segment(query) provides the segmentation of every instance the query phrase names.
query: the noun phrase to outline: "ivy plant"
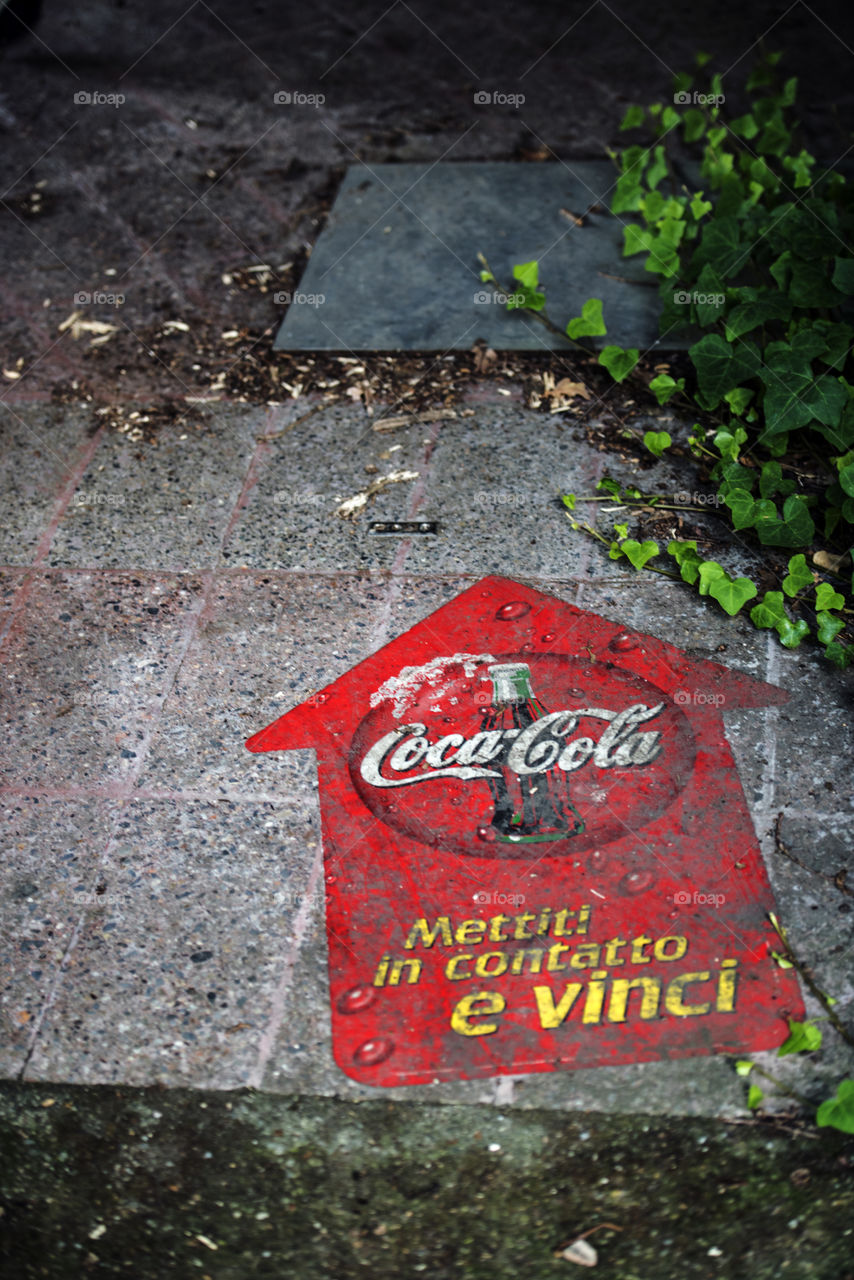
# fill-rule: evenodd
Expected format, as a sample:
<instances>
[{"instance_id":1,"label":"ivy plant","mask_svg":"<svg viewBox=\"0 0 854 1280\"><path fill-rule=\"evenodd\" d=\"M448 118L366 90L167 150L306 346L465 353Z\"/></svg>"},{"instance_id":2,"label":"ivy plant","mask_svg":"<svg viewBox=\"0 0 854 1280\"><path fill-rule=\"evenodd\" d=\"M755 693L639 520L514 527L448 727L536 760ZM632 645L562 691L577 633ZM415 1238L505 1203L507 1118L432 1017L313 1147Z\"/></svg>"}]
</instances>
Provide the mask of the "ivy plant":
<instances>
[{"instance_id":1,"label":"ivy plant","mask_svg":"<svg viewBox=\"0 0 854 1280\"><path fill-rule=\"evenodd\" d=\"M667 546L614 533L608 552L640 568L659 568L665 555L675 562L680 577L733 616L747 608L754 626L774 631L783 645L792 648L811 636L835 665L845 668L854 658L852 551L854 538L854 198L841 173L825 169L801 144L793 116L798 82L778 76L779 53L762 59L746 83L748 110L735 118L725 111L722 78L713 74L707 92L697 92L692 74L675 77L673 102L629 107L620 129L643 134L643 140L611 154L618 172L610 211L624 221L623 256L642 256L644 269L659 281L662 335L694 334L688 353L692 376L677 379L664 371L644 381L637 349L606 345L597 360L616 382L634 381L661 404L687 409L704 420L692 427L687 446L716 490L715 512L777 567L777 584L767 589L702 557L694 540L673 540ZM591 297L565 327L568 339L590 351L589 339L608 333L601 300ZM551 327L536 261L516 266L516 304L540 314ZM668 431L646 432L644 445L658 458L674 446Z\"/></svg>"}]
</instances>

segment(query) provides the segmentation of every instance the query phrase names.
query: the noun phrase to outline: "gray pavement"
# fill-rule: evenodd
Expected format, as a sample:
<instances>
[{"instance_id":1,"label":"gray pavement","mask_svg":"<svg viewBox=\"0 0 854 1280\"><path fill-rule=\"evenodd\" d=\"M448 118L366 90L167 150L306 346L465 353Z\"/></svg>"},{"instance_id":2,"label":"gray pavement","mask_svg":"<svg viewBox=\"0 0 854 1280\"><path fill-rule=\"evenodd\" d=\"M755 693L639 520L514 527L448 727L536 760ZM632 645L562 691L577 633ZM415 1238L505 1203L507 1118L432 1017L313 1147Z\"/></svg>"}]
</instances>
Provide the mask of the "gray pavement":
<instances>
[{"instance_id":1,"label":"gray pavement","mask_svg":"<svg viewBox=\"0 0 854 1280\"><path fill-rule=\"evenodd\" d=\"M7 921L3 993L4 1069L27 1081L234 1088L249 1085L288 1094L674 1115L745 1116L745 1087L725 1057L384 1090L353 1083L335 1066L330 1053L319 807L312 751L250 755L244 738L341 675L485 574L501 573L790 691L785 707L727 713L727 729L756 830L793 943L848 1016L852 914L832 878L850 856L848 684L807 650L791 654L676 583L624 570L574 531L554 501L560 491L591 492L603 455L570 437L558 415L540 416L497 396L467 417L379 436L362 410L321 410L281 436L300 408L238 409L158 432L156 444L91 433L93 415L18 408L7 437L10 475L25 475L35 448L58 460L53 490L43 470L9 579L5 672L3 796L8 822L3 876ZM854 1063L830 1032L817 1060L783 1062L781 1073L818 1100ZM407 469L418 478L388 487L361 516L344 520L335 509L370 477L365 467ZM439 520L434 538L384 539L369 535L369 519L417 516ZM643 481L662 492L679 490L680 474L661 463Z\"/></svg>"},{"instance_id":2,"label":"gray pavement","mask_svg":"<svg viewBox=\"0 0 854 1280\"><path fill-rule=\"evenodd\" d=\"M852 894L838 874L851 864L851 684L807 649L788 652L678 584L623 568L571 530L557 495L590 492L604 471L664 493L682 491L690 477L665 461L636 474L608 402L597 406L587 435L571 413L532 412L522 389L532 369L585 377L564 355L521 356L518 375L458 382L466 352L429 363L420 387L406 358L360 355L374 419L344 394L356 365L270 350L284 310L276 295L296 290L346 167L449 162L603 162L627 104L663 98L699 48L711 51L735 113L756 42L786 50L785 73L798 75L804 143L831 165L847 152L854 39L834 5L697 3L688 18L642 4L543 3L532 18L498 0L486 12L449 3L297 7L90 3L46 8L35 35L1 51L0 136L6 172L2 191L0 565L3 856L0 867L0 1262L15 1277L194 1275L217 1280L423 1275L446 1280L568 1274L553 1250L594 1227L602 1275L621 1280L776 1280L850 1277L851 1139L813 1126L790 1097L765 1100L766 1120L752 1118L731 1060L719 1056L384 1090L354 1084L332 1062L316 758L311 750L252 756L243 741L487 574L502 574L790 691L786 706L726 712L726 730L782 918L796 949L851 1026ZM757 1055L813 1105L854 1072L851 1053L826 1025L823 1049L803 1058ZM376 434L375 416L446 402L457 416ZM404 539L372 536L369 519L435 519L438 534ZM417 474L388 487L351 521L336 507L390 471ZM709 515L710 545L734 572L758 567L750 547L722 542ZM672 427L671 414L620 401L634 428ZM474 101L482 91L525 94L522 107ZM315 105L275 102L278 92L323 94Z\"/></svg>"}]
</instances>

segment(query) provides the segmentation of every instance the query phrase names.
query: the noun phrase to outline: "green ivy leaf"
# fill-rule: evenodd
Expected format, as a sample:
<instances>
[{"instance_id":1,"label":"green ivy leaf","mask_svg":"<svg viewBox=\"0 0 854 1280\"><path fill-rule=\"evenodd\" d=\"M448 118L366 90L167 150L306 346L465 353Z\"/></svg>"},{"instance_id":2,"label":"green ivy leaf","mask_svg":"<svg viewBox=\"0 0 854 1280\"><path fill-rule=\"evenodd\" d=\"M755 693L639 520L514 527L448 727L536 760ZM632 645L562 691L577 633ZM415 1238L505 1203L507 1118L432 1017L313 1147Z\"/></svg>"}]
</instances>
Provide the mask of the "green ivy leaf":
<instances>
[{"instance_id":1,"label":"green ivy leaf","mask_svg":"<svg viewBox=\"0 0 854 1280\"><path fill-rule=\"evenodd\" d=\"M754 598L758 593L757 588L753 582L746 578L740 577L733 580L728 574L721 577L715 577L710 581L708 594L712 596L730 616L735 616L747 601Z\"/></svg>"},{"instance_id":2,"label":"green ivy leaf","mask_svg":"<svg viewBox=\"0 0 854 1280\"><path fill-rule=\"evenodd\" d=\"M794 624L787 618L784 622L779 623L776 628L782 644L788 648L796 648L804 638L808 637L810 633L808 625L804 620L800 619Z\"/></svg>"},{"instance_id":3,"label":"green ivy leaf","mask_svg":"<svg viewBox=\"0 0 854 1280\"><path fill-rule=\"evenodd\" d=\"M748 1077L755 1064L749 1060L737 1060L734 1065L737 1075L741 1077Z\"/></svg>"},{"instance_id":4,"label":"green ivy leaf","mask_svg":"<svg viewBox=\"0 0 854 1280\"><path fill-rule=\"evenodd\" d=\"M689 349L689 356L697 371L701 394L697 398L703 408L714 409L726 392L730 391L748 381L756 372L760 359L758 350L753 343L741 342L736 346L728 342L719 334L707 334Z\"/></svg>"},{"instance_id":5,"label":"green ivy leaf","mask_svg":"<svg viewBox=\"0 0 854 1280\"><path fill-rule=\"evenodd\" d=\"M632 105L627 110L619 127L621 131L637 128L643 124L645 117L645 109L638 105Z\"/></svg>"},{"instance_id":6,"label":"green ivy leaf","mask_svg":"<svg viewBox=\"0 0 854 1280\"><path fill-rule=\"evenodd\" d=\"M826 646L831 645L835 638L844 627L844 620L826 611L819 611L816 615L817 625L817 637L820 643Z\"/></svg>"},{"instance_id":7,"label":"green ivy leaf","mask_svg":"<svg viewBox=\"0 0 854 1280\"><path fill-rule=\"evenodd\" d=\"M567 335L573 339L584 336L596 336L603 335L607 332L602 313L602 301L597 298L591 298L583 303L581 316L570 319L566 329Z\"/></svg>"},{"instance_id":8,"label":"green ivy leaf","mask_svg":"<svg viewBox=\"0 0 854 1280\"><path fill-rule=\"evenodd\" d=\"M649 431L644 434L643 443L652 454L657 458L661 458L665 450L671 446L672 440L668 432L664 431L655 432Z\"/></svg>"},{"instance_id":9,"label":"green ivy leaf","mask_svg":"<svg viewBox=\"0 0 854 1280\"><path fill-rule=\"evenodd\" d=\"M806 564L805 554L797 554L790 559L788 565L788 575L782 582L783 591L790 597L796 596L800 590L813 584L814 579L811 571Z\"/></svg>"},{"instance_id":10,"label":"green ivy leaf","mask_svg":"<svg viewBox=\"0 0 854 1280\"><path fill-rule=\"evenodd\" d=\"M754 1110L759 1106L763 1099L764 1095L762 1089L755 1084L751 1084L748 1093L747 1105L749 1109Z\"/></svg>"},{"instance_id":11,"label":"green ivy leaf","mask_svg":"<svg viewBox=\"0 0 854 1280\"><path fill-rule=\"evenodd\" d=\"M679 567L682 578L691 585L695 584L699 576L699 570L702 560L697 551L697 543L693 540L686 540L682 541L674 540L668 543L667 551L676 561Z\"/></svg>"},{"instance_id":12,"label":"green ivy leaf","mask_svg":"<svg viewBox=\"0 0 854 1280\"><path fill-rule=\"evenodd\" d=\"M777 1056L781 1057L800 1052L811 1052L820 1048L822 1043L822 1033L820 1028L809 1022L799 1022L789 1019L789 1036L778 1049Z\"/></svg>"},{"instance_id":13,"label":"green ivy leaf","mask_svg":"<svg viewBox=\"0 0 854 1280\"><path fill-rule=\"evenodd\" d=\"M699 221L713 209L713 203L702 198L704 193L700 191L693 196L689 205L692 214L695 220ZM696 113L700 120L701 127L700 131L696 136L702 136L702 131L705 126L705 122L701 112ZM688 117L691 113L687 112L685 117L686 123L686 141L690 142L697 139L688 137L687 122Z\"/></svg>"},{"instance_id":14,"label":"green ivy leaf","mask_svg":"<svg viewBox=\"0 0 854 1280\"><path fill-rule=\"evenodd\" d=\"M730 510L733 527L737 531L750 527L756 523L756 514L757 506L749 492L743 489L735 488L726 492L723 499Z\"/></svg>"},{"instance_id":15,"label":"green ivy leaf","mask_svg":"<svg viewBox=\"0 0 854 1280\"><path fill-rule=\"evenodd\" d=\"M831 585L825 582L821 582L816 587L816 610L841 609L844 607L845 603L844 597L839 593L835 591Z\"/></svg>"},{"instance_id":16,"label":"green ivy leaf","mask_svg":"<svg viewBox=\"0 0 854 1280\"><path fill-rule=\"evenodd\" d=\"M816 1123L819 1127L831 1126L847 1133L854 1133L854 1080L844 1080L838 1085L836 1096L826 1100L817 1108Z\"/></svg>"},{"instance_id":17,"label":"green ivy leaf","mask_svg":"<svg viewBox=\"0 0 854 1280\"><path fill-rule=\"evenodd\" d=\"M699 566L699 594L705 596L710 594L711 583L726 576L726 572L721 565L713 561L703 561Z\"/></svg>"},{"instance_id":18,"label":"green ivy leaf","mask_svg":"<svg viewBox=\"0 0 854 1280\"><path fill-rule=\"evenodd\" d=\"M632 539L626 539L621 545L621 550L637 570L642 569L647 562L659 553L659 548L657 542L649 540L640 543Z\"/></svg>"},{"instance_id":19,"label":"green ivy leaf","mask_svg":"<svg viewBox=\"0 0 854 1280\"><path fill-rule=\"evenodd\" d=\"M616 382L622 382L632 371L638 363L639 357L639 349L623 349L615 345L609 345L604 348L599 356L599 363L607 369Z\"/></svg>"},{"instance_id":20,"label":"green ivy leaf","mask_svg":"<svg viewBox=\"0 0 854 1280\"><path fill-rule=\"evenodd\" d=\"M760 479L759 483L760 493L763 498L772 499L778 492L785 498L795 489L795 482L790 479L784 479L781 466L777 461L772 460L763 464L760 474Z\"/></svg>"},{"instance_id":21,"label":"green ivy leaf","mask_svg":"<svg viewBox=\"0 0 854 1280\"><path fill-rule=\"evenodd\" d=\"M854 496L854 463L850 463L839 470L839 482L844 492L850 496Z\"/></svg>"},{"instance_id":22,"label":"green ivy leaf","mask_svg":"<svg viewBox=\"0 0 854 1280\"><path fill-rule=\"evenodd\" d=\"M650 381L649 388L655 396L659 405L667 403L675 394L684 392L685 384L685 378L674 380L669 374L661 373Z\"/></svg>"},{"instance_id":23,"label":"green ivy leaf","mask_svg":"<svg viewBox=\"0 0 854 1280\"><path fill-rule=\"evenodd\" d=\"M739 417L743 414L754 395L754 390L743 387L737 387L726 393L723 398L735 416Z\"/></svg>"},{"instance_id":24,"label":"green ivy leaf","mask_svg":"<svg viewBox=\"0 0 854 1280\"><path fill-rule=\"evenodd\" d=\"M739 220L734 216L716 217L707 226L702 241L692 258L692 266L699 270L706 262L714 267L720 277L724 279L736 273L742 268L750 253L750 247L742 244Z\"/></svg>"},{"instance_id":25,"label":"green ivy leaf","mask_svg":"<svg viewBox=\"0 0 854 1280\"><path fill-rule=\"evenodd\" d=\"M854 258L835 257L832 278L832 284L841 292L847 295L854 295Z\"/></svg>"},{"instance_id":26,"label":"green ivy leaf","mask_svg":"<svg viewBox=\"0 0 854 1280\"><path fill-rule=\"evenodd\" d=\"M815 531L815 526L806 503L800 495L790 495L784 502L782 519L771 517L760 516L756 524L757 535L762 543L767 546L796 547L811 544ZM767 504L773 508L773 503Z\"/></svg>"},{"instance_id":27,"label":"green ivy leaf","mask_svg":"<svg viewBox=\"0 0 854 1280\"><path fill-rule=\"evenodd\" d=\"M576 494L565 494L561 496L561 500L569 511L574 511L576 504Z\"/></svg>"},{"instance_id":28,"label":"green ivy leaf","mask_svg":"<svg viewBox=\"0 0 854 1280\"><path fill-rule=\"evenodd\" d=\"M758 628L777 628L779 624L788 620L784 609L782 592L772 591L766 591L762 601L753 607L750 612L751 621Z\"/></svg>"},{"instance_id":29,"label":"green ivy leaf","mask_svg":"<svg viewBox=\"0 0 854 1280\"><path fill-rule=\"evenodd\" d=\"M516 264L513 268L513 277L520 282L525 289L533 291L537 289L538 283L538 261L534 260L529 262Z\"/></svg>"}]
</instances>

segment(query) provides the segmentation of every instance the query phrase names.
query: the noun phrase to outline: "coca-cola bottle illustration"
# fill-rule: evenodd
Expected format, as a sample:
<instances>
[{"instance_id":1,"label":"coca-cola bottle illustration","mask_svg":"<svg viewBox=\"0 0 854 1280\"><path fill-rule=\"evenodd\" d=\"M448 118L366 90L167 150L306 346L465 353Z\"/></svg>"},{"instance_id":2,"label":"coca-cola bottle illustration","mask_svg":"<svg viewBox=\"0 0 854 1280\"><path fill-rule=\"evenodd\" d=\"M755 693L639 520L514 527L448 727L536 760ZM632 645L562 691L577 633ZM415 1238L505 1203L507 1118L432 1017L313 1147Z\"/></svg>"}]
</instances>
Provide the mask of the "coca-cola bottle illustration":
<instances>
[{"instance_id":1,"label":"coca-cola bottle illustration","mask_svg":"<svg viewBox=\"0 0 854 1280\"><path fill-rule=\"evenodd\" d=\"M584 823L570 798L567 772L554 766L545 772L527 775L514 772L506 766L506 749L500 760L493 762L490 767L500 769L500 776L488 778L495 806L491 827L496 840L514 843L530 843L562 839L584 831ZM532 692L530 667L523 663L490 665L487 669L493 683L493 703L484 715L483 730L521 731L548 713Z\"/></svg>"}]
</instances>

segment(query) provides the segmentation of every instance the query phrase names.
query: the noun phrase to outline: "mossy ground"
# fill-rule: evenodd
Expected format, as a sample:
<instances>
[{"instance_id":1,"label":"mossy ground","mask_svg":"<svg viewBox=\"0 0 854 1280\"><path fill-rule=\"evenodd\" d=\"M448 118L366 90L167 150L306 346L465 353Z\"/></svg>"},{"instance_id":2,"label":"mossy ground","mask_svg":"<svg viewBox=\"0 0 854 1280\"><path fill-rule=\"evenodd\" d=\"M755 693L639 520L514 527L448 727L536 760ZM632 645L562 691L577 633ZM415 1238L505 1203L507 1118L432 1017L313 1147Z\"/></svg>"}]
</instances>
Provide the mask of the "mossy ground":
<instances>
[{"instance_id":1,"label":"mossy ground","mask_svg":"<svg viewBox=\"0 0 854 1280\"><path fill-rule=\"evenodd\" d=\"M493 1280L573 1275L575 1264L553 1257L556 1248L603 1222L614 1225L590 1237L600 1252L598 1275L623 1280L686 1280L692 1278L841 1280L854 1274L854 1189L852 1140L830 1130L796 1132L694 1119L608 1116L456 1106L283 1098L263 1094L7 1085L0 1092L0 1141L2 1145L0 1261L13 1277L130 1276L137 1280L197 1275L215 1280L242 1280L246 1277L431 1277Z\"/></svg>"}]
</instances>

